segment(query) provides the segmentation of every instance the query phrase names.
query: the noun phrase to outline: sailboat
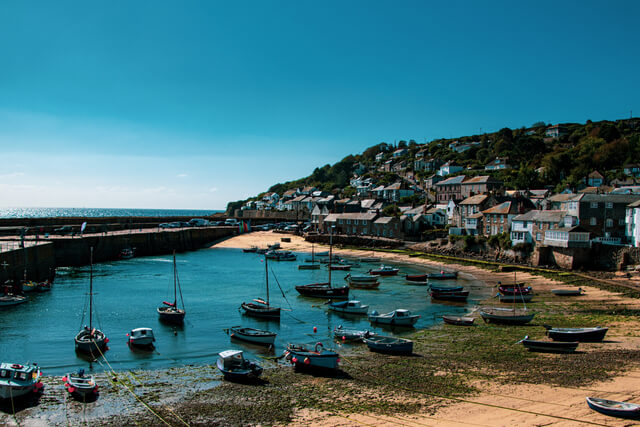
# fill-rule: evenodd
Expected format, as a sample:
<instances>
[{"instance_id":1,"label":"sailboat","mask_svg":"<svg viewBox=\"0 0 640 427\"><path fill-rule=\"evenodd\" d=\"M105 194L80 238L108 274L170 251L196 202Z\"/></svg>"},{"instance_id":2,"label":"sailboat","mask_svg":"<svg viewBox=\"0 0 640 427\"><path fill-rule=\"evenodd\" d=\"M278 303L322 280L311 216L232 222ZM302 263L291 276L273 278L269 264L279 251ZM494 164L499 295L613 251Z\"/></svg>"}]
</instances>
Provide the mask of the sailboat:
<instances>
[{"instance_id":1,"label":"sailboat","mask_svg":"<svg viewBox=\"0 0 640 427\"><path fill-rule=\"evenodd\" d=\"M268 258L265 254L264 262L265 262L266 292L266 301L258 298L248 303L242 302L241 307L247 315L260 318L275 319L280 319L281 308L270 306L268 272Z\"/></svg>"},{"instance_id":2,"label":"sailboat","mask_svg":"<svg viewBox=\"0 0 640 427\"><path fill-rule=\"evenodd\" d=\"M320 264L315 261L314 246L312 243L312 256L310 260L306 260L307 263L298 265L298 269L301 270L313 270L318 269L320 268Z\"/></svg>"},{"instance_id":3,"label":"sailboat","mask_svg":"<svg viewBox=\"0 0 640 427\"><path fill-rule=\"evenodd\" d=\"M164 305L157 308L160 320L168 323L177 324L182 324L186 313L184 309L178 308L177 301L177 292L180 287L176 264L175 251L173 253L173 267L174 289L174 299L173 303L165 301L162 301ZM182 306L185 307L182 298L181 288L180 291Z\"/></svg>"},{"instance_id":4,"label":"sailboat","mask_svg":"<svg viewBox=\"0 0 640 427\"><path fill-rule=\"evenodd\" d=\"M480 314L485 323L515 324L522 325L529 323L534 318L535 314L530 312L527 310L524 298L522 300L524 308L520 309L515 306L516 301L514 297L513 301L514 307L512 308L503 308L493 307L480 309ZM518 294L521 298L523 295L520 284L515 279L515 271L514 273L514 281L515 285L519 290Z\"/></svg>"},{"instance_id":5,"label":"sailboat","mask_svg":"<svg viewBox=\"0 0 640 427\"><path fill-rule=\"evenodd\" d=\"M331 266L332 258L332 234L330 234L329 266L328 271L328 282L322 283L315 283L304 285L299 285L294 288L302 295L310 297L340 299L348 299L349 289L348 285L337 287L332 287L331 280L331 274L332 270Z\"/></svg>"},{"instance_id":6,"label":"sailboat","mask_svg":"<svg viewBox=\"0 0 640 427\"><path fill-rule=\"evenodd\" d=\"M93 283L92 279L93 269L93 247L91 247L90 258L90 277L89 300L89 326L85 325L78 333L75 337L75 350L85 352L92 353L96 350L101 353L104 351L109 340L103 332L93 327Z\"/></svg>"}]
</instances>

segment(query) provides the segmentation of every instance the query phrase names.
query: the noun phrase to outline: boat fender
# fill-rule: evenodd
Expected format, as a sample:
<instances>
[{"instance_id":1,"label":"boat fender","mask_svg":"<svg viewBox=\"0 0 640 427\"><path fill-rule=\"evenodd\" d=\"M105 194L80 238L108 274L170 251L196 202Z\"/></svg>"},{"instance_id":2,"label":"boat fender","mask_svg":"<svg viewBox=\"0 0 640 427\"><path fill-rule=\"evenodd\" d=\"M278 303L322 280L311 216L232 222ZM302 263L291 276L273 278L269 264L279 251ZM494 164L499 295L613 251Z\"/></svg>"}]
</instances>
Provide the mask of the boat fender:
<instances>
[{"instance_id":1,"label":"boat fender","mask_svg":"<svg viewBox=\"0 0 640 427\"><path fill-rule=\"evenodd\" d=\"M291 360L291 362L295 364L296 363L298 362L298 359L295 357L294 356Z\"/></svg>"},{"instance_id":2,"label":"boat fender","mask_svg":"<svg viewBox=\"0 0 640 427\"><path fill-rule=\"evenodd\" d=\"M307 356L304 360L304 364L309 365L311 362L309 358Z\"/></svg>"},{"instance_id":3,"label":"boat fender","mask_svg":"<svg viewBox=\"0 0 640 427\"><path fill-rule=\"evenodd\" d=\"M320 342L316 343L314 350L319 353L321 350L323 346L324 345Z\"/></svg>"}]
</instances>

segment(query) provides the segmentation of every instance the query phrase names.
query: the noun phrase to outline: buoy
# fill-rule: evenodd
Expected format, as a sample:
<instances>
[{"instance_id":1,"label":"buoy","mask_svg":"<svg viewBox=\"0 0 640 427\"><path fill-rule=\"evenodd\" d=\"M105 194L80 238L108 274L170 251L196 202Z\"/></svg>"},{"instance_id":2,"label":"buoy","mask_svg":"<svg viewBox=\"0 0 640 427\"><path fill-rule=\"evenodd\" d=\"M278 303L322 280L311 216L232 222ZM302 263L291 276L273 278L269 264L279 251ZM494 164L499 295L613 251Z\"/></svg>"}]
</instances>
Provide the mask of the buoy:
<instances>
[{"instance_id":1,"label":"buoy","mask_svg":"<svg viewBox=\"0 0 640 427\"><path fill-rule=\"evenodd\" d=\"M294 363L297 363L298 361L299 360L295 357L290 360Z\"/></svg>"},{"instance_id":2,"label":"buoy","mask_svg":"<svg viewBox=\"0 0 640 427\"><path fill-rule=\"evenodd\" d=\"M73 393L77 390L73 387L69 387L68 390L69 393Z\"/></svg>"},{"instance_id":3,"label":"buoy","mask_svg":"<svg viewBox=\"0 0 640 427\"><path fill-rule=\"evenodd\" d=\"M317 333L317 328L315 325L313 328L313 332L316 333Z\"/></svg>"},{"instance_id":4,"label":"buoy","mask_svg":"<svg viewBox=\"0 0 640 427\"><path fill-rule=\"evenodd\" d=\"M342 340L345 341L346 341L346 336L342 336Z\"/></svg>"},{"instance_id":5,"label":"buoy","mask_svg":"<svg viewBox=\"0 0 640 427\"><path fill-rule=\"evenodd\" d=\"M341 361L341 359L339 358L337 358L337 363L340 363Z\"/></svg>"},{"instance_id":6,"label":"buoy","mask_svg":"<svg viewBox=\"0 0 640 427\"><path fill-rule=\"evenodd\" d=\"M305 358L304 363L307 365L309 365L311 362L309 358L307 358L309 357Z\"/></svg>"}]
</instances>

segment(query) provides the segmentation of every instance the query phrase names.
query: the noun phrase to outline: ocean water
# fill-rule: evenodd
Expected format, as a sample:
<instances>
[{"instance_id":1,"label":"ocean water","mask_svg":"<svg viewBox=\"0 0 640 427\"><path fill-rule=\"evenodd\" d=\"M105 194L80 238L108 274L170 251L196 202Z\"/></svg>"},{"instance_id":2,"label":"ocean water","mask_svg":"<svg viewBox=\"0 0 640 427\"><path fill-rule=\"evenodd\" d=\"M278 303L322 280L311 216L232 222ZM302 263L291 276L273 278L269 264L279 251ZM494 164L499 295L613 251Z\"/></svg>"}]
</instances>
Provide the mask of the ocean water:
<instances>
[{"instance_id":1,"label":"ocean water","mask_svg":"<svg viewBox=\"0 0 640 427\"><path fill-rule=\"evenodd\" d=\"M345 316L328 311L324 300L299 296L293 286L327 280L327 270L298 270L297 266L308 254L299 254L297 262L269 262L271 304L286 308L279 322L252 318L238 312L241 302L265 296L264 261L262 255L245 254L239 249L213 248L176 255L179 277L187 313L184 326L176 328L159 322L156 308L165 300L172 301L173 289L172 257L168 256L143 257L94 265L94 323L110 338L109 349L104 355L115 370L162 368L187 364L213 364L220 350L243 349L251 358L265 353L263 348L230 339L224 329L237 325L272 330L278 334L272 355L280 355L288 342L323 343L344 353L354 344L332 343L332 330L337 326L366 329L403 336L412 331L405 329L390 330L371 325L365 316ZM59 269L51 292L31 295L28 303L0 310L0 360L13 363L38 362L46 374L59 374L80 368L103 371L101 364L91 364L74 351L74 336L89 319L82 315L88 301L89 267ZM488 296L489 290L476 281L459 279L472 292L466 304L431 303L426 287L406 285L403 276L381 278L380 290L352 290L351 299L357 299L382 313L403 307L421 316L416 328L425 328L440 320L442 313L465 313L470 305ZM156 349L152 351L132 351L127 344L127 332L136 327L152 327L156 336ZM398 264L402 274L415 274L425 271L408 265ZM346 272L332 272L334 284L342 284ZM364 264L352 274L361 274L376 265Z\"/></svg>"},{"instance_id":2,"label":"ocean water","mask_svg":"<svg viewBox=\"0 0 640 427\"><path fill-rule=\"evenodd\" d=\"M126 217L130 216L137 217L167 217L176 216L201 217L206 216L225 211L217 210L198 210L176 209L127 209L105 208L44 208L32 207L30 208L0 208L0 218L31 218L54 217Z\"/></svg>"}]
</instances>

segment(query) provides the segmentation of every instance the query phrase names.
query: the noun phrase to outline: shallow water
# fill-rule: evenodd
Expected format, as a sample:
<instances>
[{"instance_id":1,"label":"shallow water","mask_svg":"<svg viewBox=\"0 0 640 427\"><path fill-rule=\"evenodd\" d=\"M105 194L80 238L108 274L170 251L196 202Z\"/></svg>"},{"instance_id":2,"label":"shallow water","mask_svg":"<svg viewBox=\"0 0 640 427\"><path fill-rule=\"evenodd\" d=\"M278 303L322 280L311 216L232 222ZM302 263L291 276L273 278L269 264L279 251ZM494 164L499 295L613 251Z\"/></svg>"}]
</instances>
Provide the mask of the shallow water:
<instances>
[{"instance_id":1,"label":"shallow water","mask_svg":"<svg viewBox=\"0 0 640 427\"><path fill-rule=\"evenodd\" d=\"M325 300L302 297L294 289L295 285L326 281L328 273L325 265L319 270L298 270L297 266L308 254L299 254L296 262L269 262L271 304L286 308L279 322L256 319L241 314L238 309L242 302L265 296L265 279L263 255L243 253L240 249L214 248L176 255L179 276L187 314L184 326L177 328L163 324L158 319L156 308L165 300L173 300L173 273L171 256L143 257L94 265L94 323L111 339L105 357L114 369L153 369L189 364L214 364L218 352L233 348L243 349L249 357L266 351L258 346L230 340L224 329L237 325L271 330L278 333L274 355L280 355L288 342L323 342L329 347L339 347L338 343L330 343L333 328L338 325L400 335L410 333L412 329L392 330L370 324L365 316L346 316L327 311ZM10 362L38 362L46 374L59 374L90 365L74 349L74 336L88 320L83 314L89 286L89 267L59 269L51 292L32 295L29 303L0 311L0 360ZM487 297L490 291L478 282L461 278L456 281L472 291L466 304L431 303L426 286L406 285L403 274L419 274L425 270L401 263L395 265L401 268L398 276L382 278L379 290L351 290L351 296L381 313L400 308L408 309L421 316L415 328L424 328L441 321L441 314L463 314L479 300ZM155 351L132 351L127 344L127 332L136 327L152 327L156 336ZM346 272L333 271L333 284L343 284ZM363 263L351 274L361 274L378 265ZM90 368L101 372L105 366L94 364Z\"/></svg>"}]
</instances>

